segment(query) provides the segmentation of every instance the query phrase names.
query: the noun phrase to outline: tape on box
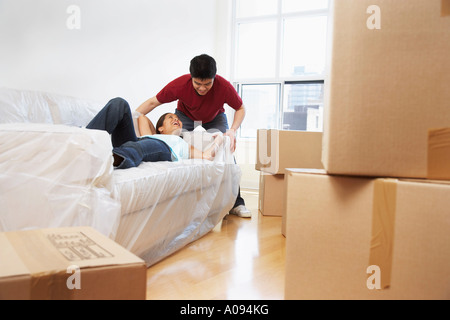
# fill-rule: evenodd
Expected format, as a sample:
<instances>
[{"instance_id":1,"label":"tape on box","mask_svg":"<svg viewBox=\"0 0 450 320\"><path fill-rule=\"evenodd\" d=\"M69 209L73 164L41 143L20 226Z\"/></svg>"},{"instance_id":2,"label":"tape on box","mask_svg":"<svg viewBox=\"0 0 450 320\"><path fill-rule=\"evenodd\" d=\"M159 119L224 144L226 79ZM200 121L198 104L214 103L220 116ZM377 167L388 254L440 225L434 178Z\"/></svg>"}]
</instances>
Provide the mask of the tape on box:
<instances>
[{"instance_id":1,"label":"tape on box","mask_svg":"<svg viewBox=\"0 0 450 320\"><path fill-rule=\"evenodd\" d=\"M450 16L450 0L441 0L441 17Z\"/></svg>"},{"instance_id":2,"label":"tape on box","mask_svg":"<svg viewBox=\"0 0 450 320\"><path fill-rule=\"evenodd\" d=\"M438 129L430 129L428 133L428 162L427 175L428 179L450 180L450 128L442 128Z\"/></svg>"},{"instance_id":3,"label":"tape on box","mask_svg":"<svg viewBox=\"0 0 450 320\"><path fill-rule=\"evenodd\" d=\"M395 218L397 191L397 179L377 179L374 184L373 210L372 213L372 233L370 249L369 265L375 265L379 267L381 272L381 289L385 289L390 286L391 278L394 237Z\"/></svg>"}]
</instances>

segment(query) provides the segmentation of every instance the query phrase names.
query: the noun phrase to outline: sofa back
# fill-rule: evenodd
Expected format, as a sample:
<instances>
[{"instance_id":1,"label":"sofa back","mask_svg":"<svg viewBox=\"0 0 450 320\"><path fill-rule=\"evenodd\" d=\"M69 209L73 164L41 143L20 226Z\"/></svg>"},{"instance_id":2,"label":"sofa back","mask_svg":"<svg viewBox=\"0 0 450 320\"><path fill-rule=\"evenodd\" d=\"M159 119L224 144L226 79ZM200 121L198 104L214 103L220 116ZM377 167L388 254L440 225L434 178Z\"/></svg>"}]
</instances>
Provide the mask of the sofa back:
<instances>
[{"instance_id":1,"label":"sofa back","mask_svg":"<svg viewBox=\"0 0 450 320\"><path fill-rule=\"evenodd\" d=\"M86 126L89 122L98 112L104 106L97 102L60 95L43 92L10 89L1 87L0 90L0 123L36 123L59 124L78 126Z\"/></svg>"}]
</instances>

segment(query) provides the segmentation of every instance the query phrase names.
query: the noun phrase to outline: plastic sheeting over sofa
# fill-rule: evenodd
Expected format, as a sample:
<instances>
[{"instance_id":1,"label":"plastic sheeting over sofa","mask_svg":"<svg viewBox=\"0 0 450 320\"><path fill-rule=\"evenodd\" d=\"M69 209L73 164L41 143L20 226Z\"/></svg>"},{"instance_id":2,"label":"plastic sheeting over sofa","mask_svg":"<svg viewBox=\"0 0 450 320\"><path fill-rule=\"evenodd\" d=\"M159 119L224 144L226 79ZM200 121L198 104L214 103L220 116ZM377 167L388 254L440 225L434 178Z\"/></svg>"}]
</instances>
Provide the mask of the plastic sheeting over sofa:
<instances>
[{"instance_id":1,"label":"plastic sheeting over sofa","mask_svg":"<svg viewBox=\"0 0 450 320\"><path fill-rule=\"evenodd\" d=\"M110 137L105 131L93 130L78 127L86 124L102 106L79 99L36 92L22 91L0 88L0 231L8 231L39 228L88 225L93 227L144 259L149 266L209 232L219 223L232 207L237 197L241 172L229 149L229 140L225 139L225 143L219 151L214 161L202 160L186 160L175 162L142 163L139 167L122 170L113 169ZM186 140L193 139L206 147L211 138L208 133L186 134Z\"/></svg>"}]
</instances>

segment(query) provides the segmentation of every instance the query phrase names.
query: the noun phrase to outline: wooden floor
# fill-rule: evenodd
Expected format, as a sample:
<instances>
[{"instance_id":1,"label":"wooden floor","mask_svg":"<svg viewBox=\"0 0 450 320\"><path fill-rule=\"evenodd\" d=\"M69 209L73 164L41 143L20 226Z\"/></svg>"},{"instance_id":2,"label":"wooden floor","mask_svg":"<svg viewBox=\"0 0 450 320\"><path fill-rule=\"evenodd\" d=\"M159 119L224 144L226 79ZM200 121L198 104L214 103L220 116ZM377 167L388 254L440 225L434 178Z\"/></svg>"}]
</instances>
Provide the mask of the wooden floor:
<instances>
[{"instance_id":1,"label":"wooden floor","mask_svg":"<svg viewBox=\"0 0 450 320\"><path fill-rule=\"evenodd\" d=\"M271 217L259 215L257 207L258 195L255 191L241 190L241 194L246 202L246 206L252 211L252 218L242 218L228 215L213 231L167 258L147 269L147 300L170 300L174 299L187 300L208 300L219 299L223 300L234 299L239 300L260 299L275 300L284 298L284 281L285 239L281 232L281 217Z\"/></svg>"}]
</instances>

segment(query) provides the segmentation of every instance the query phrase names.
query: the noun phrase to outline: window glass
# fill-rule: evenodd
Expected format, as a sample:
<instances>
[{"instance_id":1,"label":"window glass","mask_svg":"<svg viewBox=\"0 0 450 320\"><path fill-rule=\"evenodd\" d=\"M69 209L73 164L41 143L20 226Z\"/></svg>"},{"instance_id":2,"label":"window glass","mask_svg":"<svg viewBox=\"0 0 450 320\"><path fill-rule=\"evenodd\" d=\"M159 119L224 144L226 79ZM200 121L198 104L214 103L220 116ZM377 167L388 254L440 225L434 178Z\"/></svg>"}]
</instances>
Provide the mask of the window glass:
<instances>
[{"instance_id":1,"label":"window glass","mask_svg":"<svg viewBox=\"0 0 450 320\"><path fill-rule=\"evenodd\" d=\"M239 24L238 37L237 59L236 68L236 76L239 78L255 78L274 77L276 68L276 29L277 31L276 21L265 21L263 22Z\"/></svg>"},{"instance_id":2,"label":"window glass","mask_svg":"<svg viewBox=\"0 0 450 320\"><path fill-rule=\"evenodd\" d=\"M296 83L292 84L284 84L284 90L283 123L282 130L323 131L323 105L324 83Z\"/></svg>"},{"instance_id":3,"label":"window glass","mask_svg":"<svg viewBox=\"0 0 450 320\"><path fill-rule=\"evenodd\" d=\"M293 76L315 75L324 73L325 66L327 23L327 16L315 16L313 17L286 19L284 21L284 31L281 75L286 77Z\"/></svg>"},{"instance_id":4,"label":"window glass","mask_svg":"<svg viewBox=\"0 0 450 320\"><path fill-rule=\"evenodd\" d=\"M246 116L244 121L241 126L240 136L248 138L256 138L257 129L262 128L278 128L278 116L280 88L280 84L246 84L242 86L241 96L246 109Z\"/></svg>"},{"instance_id":5,"label":"window glass","mask_svg":"<svg viewBox=\"0 0 450 320\"><path fill-rule=\"evenodd\" d=\"M287 13L298 12L314 10L327 9L328 7L328 0L313 0L315 1L309 0L283 0L282 3L283 13Z\"/></svg>"},{"instance_id":6,"label":"window glass","mask_svg":"<svg viewBox=\"0 0 450 320\"><path fill-rule=\"evenodd\" d=\"M236 17L239 18L260 16L267 15L272 15L277 14L278 6L278 0L236 0Z\"/></svg>"}]
</instances>

